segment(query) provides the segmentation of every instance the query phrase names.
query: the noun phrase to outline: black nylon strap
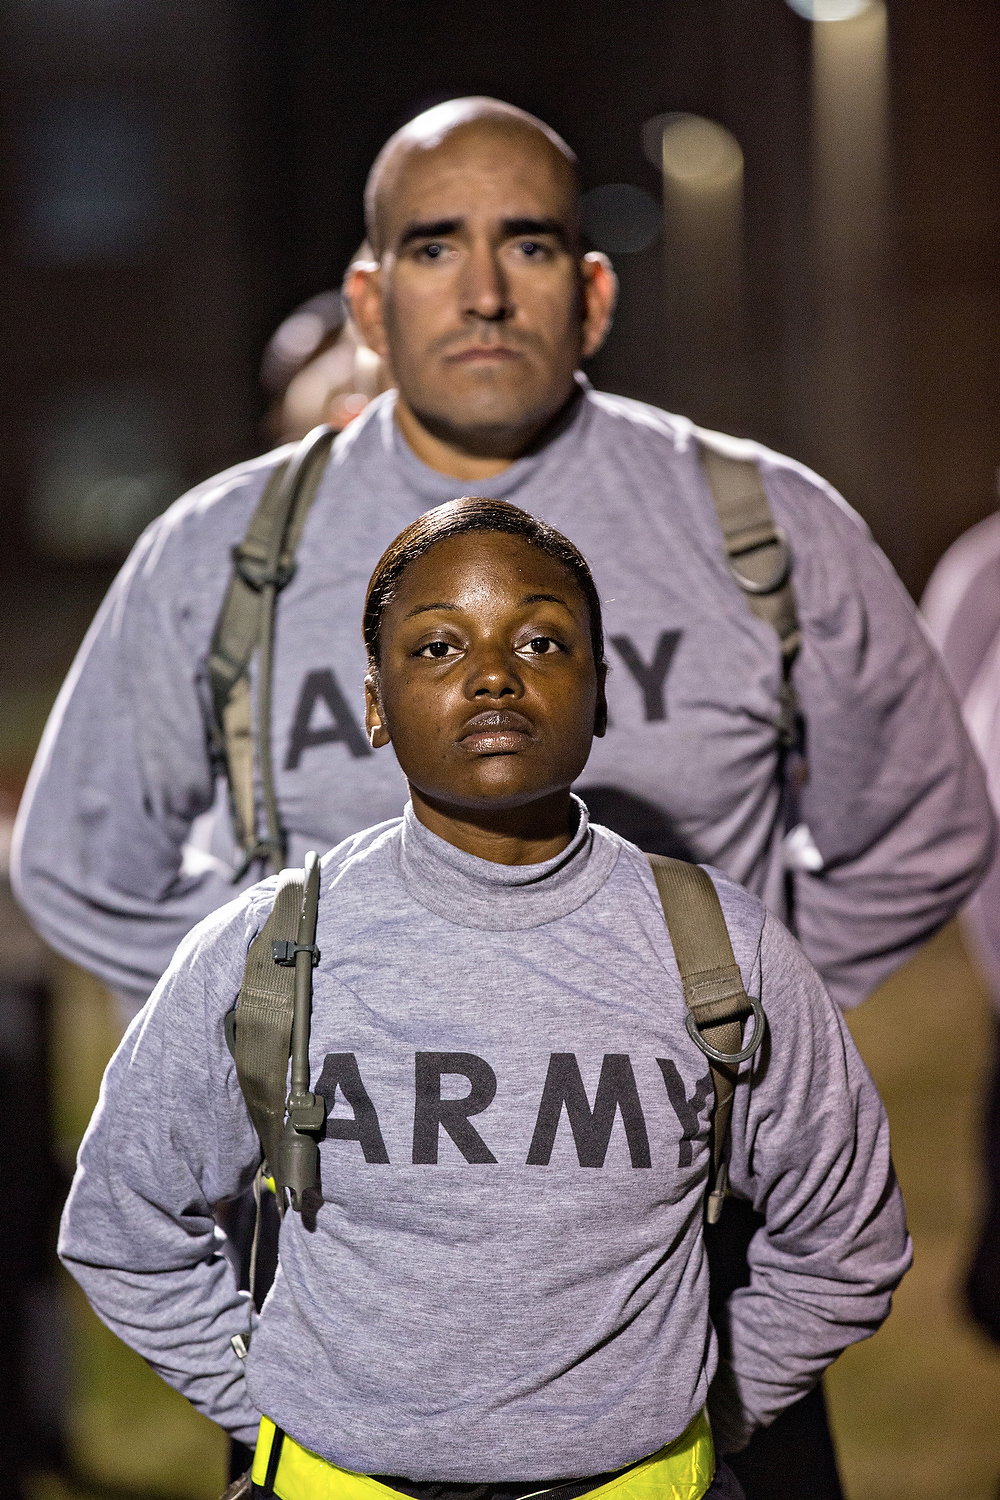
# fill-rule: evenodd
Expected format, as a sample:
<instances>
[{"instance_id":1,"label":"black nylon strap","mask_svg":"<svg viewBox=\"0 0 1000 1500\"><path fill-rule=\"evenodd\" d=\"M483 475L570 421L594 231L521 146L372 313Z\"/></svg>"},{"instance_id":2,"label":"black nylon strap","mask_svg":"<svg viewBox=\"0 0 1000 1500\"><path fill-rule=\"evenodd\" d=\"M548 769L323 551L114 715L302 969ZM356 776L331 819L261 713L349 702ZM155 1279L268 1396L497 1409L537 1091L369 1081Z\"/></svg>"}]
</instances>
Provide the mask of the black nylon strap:
<instances>
[{"instance_id":1,"label":"black nylon strap","mask_svg":"<svg viewBox=\"0 0 1000 1500\"><path fill-rule=\"evenodd\" d=\"M285 1435L283 1429L275 1428L272 1437L264 1483L262 1489L263 1495L269 1499L275 1495L274 1487L281 1456Z\"/></svg>"}]
</instances>

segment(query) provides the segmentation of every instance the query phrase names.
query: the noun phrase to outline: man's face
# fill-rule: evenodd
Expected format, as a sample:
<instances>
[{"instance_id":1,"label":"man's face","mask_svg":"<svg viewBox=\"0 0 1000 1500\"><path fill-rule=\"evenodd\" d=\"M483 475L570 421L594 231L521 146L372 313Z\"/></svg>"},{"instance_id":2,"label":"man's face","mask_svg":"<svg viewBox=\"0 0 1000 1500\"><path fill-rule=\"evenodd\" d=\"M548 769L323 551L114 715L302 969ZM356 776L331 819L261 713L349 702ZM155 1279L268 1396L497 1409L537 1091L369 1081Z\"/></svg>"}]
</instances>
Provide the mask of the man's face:
<instances>
[{"instance_id":1,"label":"man's face","mask_svg":"<svg viewBox=\"0 0 1000 1500\"><path fill-rule=\"evenodd\" d=\"M376 746L391 742L415 796L440 808L496 810L523 806L569 787L586 763L593 735L604 731L603 672L594 663L587 603L569 569L520 537L499 533L467 533L443 541L408 566L382 623L378 694L369 683L367 724Z\"/></svg>"},{"instance_id":2,"label":"man's face","mask_svg":"<svg viewBox=\"0 0 1000 1500\"><path fill-rule=\"evenodd\" d=\"M581 262L576 248L575 203L571 174L556 153L531 132L476 125L458 127L436 148L410 150L392 173L383 194L381 269L373 274L354 305L368 343L388 358L403 400L429 432L470 452L508 456L517 450L518 436L539 430L569 397L578 360L599 345L610 309L592 291L595 261Z\"/></svg>"}]
</instances>

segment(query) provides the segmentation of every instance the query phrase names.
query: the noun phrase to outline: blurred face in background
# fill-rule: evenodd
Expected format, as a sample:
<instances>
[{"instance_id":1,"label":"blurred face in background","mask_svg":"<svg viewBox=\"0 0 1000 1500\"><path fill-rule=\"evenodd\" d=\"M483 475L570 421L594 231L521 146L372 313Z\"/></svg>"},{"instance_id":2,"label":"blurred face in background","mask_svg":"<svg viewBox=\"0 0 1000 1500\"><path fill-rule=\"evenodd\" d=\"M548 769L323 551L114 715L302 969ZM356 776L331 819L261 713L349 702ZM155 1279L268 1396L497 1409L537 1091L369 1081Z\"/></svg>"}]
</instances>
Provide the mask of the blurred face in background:
<instances>
[{"instance_id":1,"label":"blurred face in background","mask_svg":"<svg viewBox=\"0 0 1000 1500\"><path fill-rule=\"evenodd\" d=\"M260 372L261 384L272 398L265 425L268 437L278 444L298 440L322 422L340 431L359 415L373 398L393 384L384 361L363 342L341 294L331 289L311 297L283 320L265 348ZM366 241L357 250L346 275L358 264L373 265L372 252Z\"/></svg>"},{"instance_id":2,"label":"blurred face in background","mask_svg":"<svg viewBox=\"0 0 1000 1500\"><path fill-rule=\"evenodd\" d=\"M579 360L600 347L614 302L614 276L603 256L580 257L577 245L577 190L572 168L542 133L516 123L481 120L458 125L437 145L404 144L384 169L378 197L378 268L356 270L350 284L351 306L366 344L389 361L401 396L397 409L401 428L418 452L424 433L459 453L508 462L516 458L568 400Z\"/></svg>"},{"instance_id":3,"label":"blurred face in background","mask_svg":"<svg viewBox=\"0 0 1000 1500\"><path fill-rule=\"evenodd\" d=\"M339 432L365 409L370 400L391 384L382 360L361 342L353 323L347 322L333 344L324 348L299 369L273 407L268 420L269 433L277 443L298 440L320 423L327 423Z\"/></svg>"}]
</instances>

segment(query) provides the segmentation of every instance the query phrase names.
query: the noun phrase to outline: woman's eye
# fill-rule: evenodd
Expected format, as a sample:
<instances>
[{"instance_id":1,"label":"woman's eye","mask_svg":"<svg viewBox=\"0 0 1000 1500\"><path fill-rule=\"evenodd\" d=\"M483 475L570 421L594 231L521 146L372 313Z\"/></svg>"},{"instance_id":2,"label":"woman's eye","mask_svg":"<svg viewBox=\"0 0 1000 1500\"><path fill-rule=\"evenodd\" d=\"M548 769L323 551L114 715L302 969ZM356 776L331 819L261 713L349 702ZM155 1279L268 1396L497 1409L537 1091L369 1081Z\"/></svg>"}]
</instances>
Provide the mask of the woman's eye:
<instances>
[{"instance_id":1,"label":"woman's eye","mask_svg":"<svg viewBox=\"0 0 1000 1500\"><path fill-rule=\"evenodd\" d=\"M452 654L458 654L457 648L446 642L438 640L428 643L417 650L415 655L419 657L427 657L438 660L443 659Z\"/></svg>"},{"instance_id":2,"label":"woman's eye","mask_svg":"<svg viewBox=\"0 0 1000 1500\"><path fill-rule=\"evenodd\" d=\"M562 646L551 638L543 636L537 636L528 641L524 649L534 655L547 654L560 651Z\"/></svg>"}]
</instances>

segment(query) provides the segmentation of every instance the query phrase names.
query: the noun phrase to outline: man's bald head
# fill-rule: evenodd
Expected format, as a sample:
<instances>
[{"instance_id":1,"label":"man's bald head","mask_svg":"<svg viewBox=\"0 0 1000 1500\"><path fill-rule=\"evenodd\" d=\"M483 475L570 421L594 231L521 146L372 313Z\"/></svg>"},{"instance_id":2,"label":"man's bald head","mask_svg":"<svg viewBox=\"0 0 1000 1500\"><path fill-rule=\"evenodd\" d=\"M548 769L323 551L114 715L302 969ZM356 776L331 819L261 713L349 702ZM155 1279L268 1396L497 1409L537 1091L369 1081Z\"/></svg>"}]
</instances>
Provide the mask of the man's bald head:
<instances>
[{"instance_id":1,"label":"man's bald head","mask_svg":"<svg viewBox=\"0 0 1000 1500\"><path fill-rule=\"evenodd\" d=\"M355 267L348 291L354 318L367 344L390 365L397 390L396 423L418 457L458 479L491 478L525 450L573 397L577 364L599 348L614 308L615 279L605 256L580 253L575 159L564 142L542 122L492 98L453 100L425 112L394 135L379 155L369 178L366 203L370 238L377 264Z\"/></svg>"},{"instance_id":2,"label":"man's bald head","mask_svg":"<svg viewBox=\"0 0 1000 1500\"><path fill-rule=\"evenodd\" d=\"M513 145L519 142L547 157L566 190L575 226L579 189L575 155L561 137L545 123L515 106L484 96L473 96L444 102L421 113L395 133L382 148L369 173L365 191L365 215L368 238L377 258L383 254L388 206L396 192L407 165L424 153L436 150L451 138L484 134L507 137Z\"/></svg>"}]
</instances>

